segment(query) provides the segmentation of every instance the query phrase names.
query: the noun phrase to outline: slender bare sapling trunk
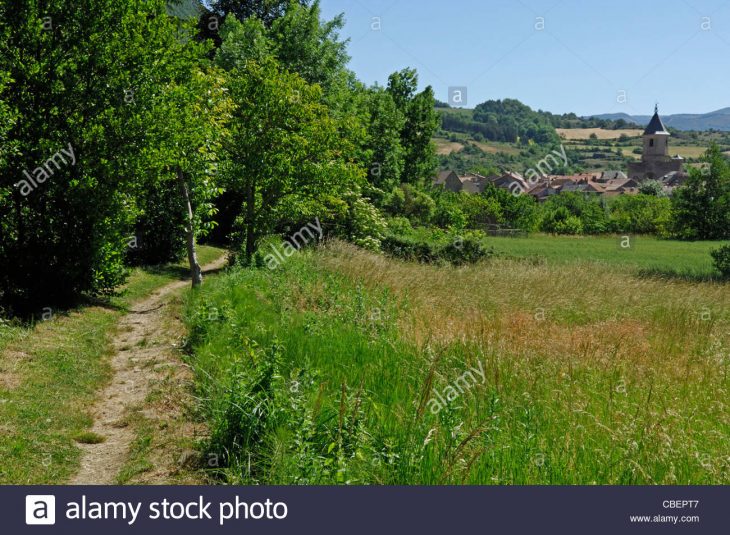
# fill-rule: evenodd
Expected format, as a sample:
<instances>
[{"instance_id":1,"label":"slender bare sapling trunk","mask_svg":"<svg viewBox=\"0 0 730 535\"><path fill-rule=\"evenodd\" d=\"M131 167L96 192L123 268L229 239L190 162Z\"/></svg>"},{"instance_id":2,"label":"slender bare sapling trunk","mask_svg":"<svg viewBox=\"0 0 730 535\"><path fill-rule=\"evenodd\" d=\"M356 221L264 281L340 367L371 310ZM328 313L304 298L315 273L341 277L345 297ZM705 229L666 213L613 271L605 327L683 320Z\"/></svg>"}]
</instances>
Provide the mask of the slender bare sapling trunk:
<instances>
[{"instance_id":1,"label":"slender bare sapling trunk","mask_svg":"<svg viewBox=\"0 0 730 535\"><path fill-rule=\"evenodd\" d=\"M187 210L186 241L188 261L189 261L192 283L193 288L199 287L202 283L203 278L201 268L198 262L196 251L194 225L194 217L189 193L189 189L182 170L177 169L177 179Z\"/></svg>"}]
</instances>

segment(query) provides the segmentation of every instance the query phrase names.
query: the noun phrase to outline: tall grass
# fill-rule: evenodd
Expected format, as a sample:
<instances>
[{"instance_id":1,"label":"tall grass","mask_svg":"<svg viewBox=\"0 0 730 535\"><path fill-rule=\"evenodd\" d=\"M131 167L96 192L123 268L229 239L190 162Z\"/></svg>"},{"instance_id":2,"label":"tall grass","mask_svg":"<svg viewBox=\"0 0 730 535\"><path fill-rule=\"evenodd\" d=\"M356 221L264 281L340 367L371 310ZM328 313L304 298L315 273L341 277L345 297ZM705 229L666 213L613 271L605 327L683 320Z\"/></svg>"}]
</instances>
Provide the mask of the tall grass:
<instances>
[{"instance_id":1,"label":"tall grass","mask_svg":"<svg viewBox=\"0 0 730 535\"><path fill-rule=\"evenodd\" d=\"M212 434L204 446L218 477L234 483L511 484L718 484L730 482L730 418L728 408L728 356L730 345L730 285L641 278L631 270L587 262L557 265L501 259L461 268L404 263L337 243L314 252L302 252L274 272L264 269L239 270L221 278L191 298L187 308L192 364ZM460 390L453 388L468 370L482 370L484 375Z\"/></svg>"}]
</instances>

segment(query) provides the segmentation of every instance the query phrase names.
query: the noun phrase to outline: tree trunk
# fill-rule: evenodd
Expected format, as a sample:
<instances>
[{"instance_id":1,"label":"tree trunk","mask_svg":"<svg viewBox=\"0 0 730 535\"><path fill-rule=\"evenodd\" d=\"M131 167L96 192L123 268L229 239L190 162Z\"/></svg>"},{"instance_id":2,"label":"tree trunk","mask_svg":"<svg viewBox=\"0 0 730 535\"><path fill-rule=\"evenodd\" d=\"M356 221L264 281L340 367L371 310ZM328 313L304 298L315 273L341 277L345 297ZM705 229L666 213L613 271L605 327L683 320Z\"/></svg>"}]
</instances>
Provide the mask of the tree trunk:
<instances>
[{"instance_id":1,"label":"tree trunk","mask_svg":"<svg viewBox=\"0 0 730 535\"><path fill-rule=\"evenodd\" d=\"M247 190L245 223L246 227L246 247L245 252L247 263L251 260L256 249L255 218L255 190L253 184L249 184Z\"/></svg>"},{"instance_id":2,"label":"tree trunk","mask_svg":"<svg viewBox=\"0 0 730 535\"><path fill-rule=\"evenodd\" d=\"M186 230L186 238L187 254L190 267L192 283L193 288L199 287L203 282L202 271L197 259L195 240L194 223L194 219L187 182L185 180L182 170L177 169L177 179L187 210L188 214Z\"/></svg>"}]
</instances>

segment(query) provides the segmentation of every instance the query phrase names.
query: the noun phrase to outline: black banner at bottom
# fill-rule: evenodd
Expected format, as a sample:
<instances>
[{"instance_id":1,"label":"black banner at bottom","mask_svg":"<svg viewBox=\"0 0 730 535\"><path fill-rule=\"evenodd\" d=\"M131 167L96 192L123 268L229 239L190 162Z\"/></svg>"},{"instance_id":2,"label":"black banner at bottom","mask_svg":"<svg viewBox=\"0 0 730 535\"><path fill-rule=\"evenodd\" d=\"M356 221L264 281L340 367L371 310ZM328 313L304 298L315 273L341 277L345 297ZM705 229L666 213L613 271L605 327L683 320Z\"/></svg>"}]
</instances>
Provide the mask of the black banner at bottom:
<instances>
[{"instance_id":1,"label":"black banner at bottom","mask_svg":"<svg viewBox=\"0 0 730 535\"><path fill-rule=\"evenodd\" d=\"M675 533L730 534L730 487L168 487L137 487L9 486L0 488L0 532L11 534L36 533L113 534L173 532L177 534L221 533L282 534L297 533L379 535L393 533L445 534L465 532L505 534L538 533L585 534Z\"/></svg>"}]
</instances>

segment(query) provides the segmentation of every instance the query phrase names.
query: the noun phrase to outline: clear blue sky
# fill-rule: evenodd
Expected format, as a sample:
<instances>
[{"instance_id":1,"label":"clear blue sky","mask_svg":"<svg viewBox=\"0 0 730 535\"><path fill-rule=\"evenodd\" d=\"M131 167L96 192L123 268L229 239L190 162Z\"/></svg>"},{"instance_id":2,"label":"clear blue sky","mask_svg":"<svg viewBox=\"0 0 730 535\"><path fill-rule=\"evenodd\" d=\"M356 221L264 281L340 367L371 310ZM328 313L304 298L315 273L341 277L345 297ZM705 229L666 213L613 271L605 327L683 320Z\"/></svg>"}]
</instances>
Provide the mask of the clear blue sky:
<instances>
[{"instance_id":1,"label":"clear blue sky","mask_svg":"<svg viewBox=\"0 0 730 535\"><path fill-rule=\"evenodd\" d=\"M365 83L385 83L390 72L406 67L416 67L422 86L433 85L438 99L447 101L449 86L467 86L469 108L488 99L516 98L533 107L558 113L573 111L581 115L608 113L650 114L658 100L661 114L702 113L730 106L730 0L321 0L323 15L327 19L344 12L347 23L342 36L349 38L350 66ZM619 103L620 91L625 91L627 103ZM539 18L544 18L544 30L538 30Z\"/></svg>"}]
</instances>

